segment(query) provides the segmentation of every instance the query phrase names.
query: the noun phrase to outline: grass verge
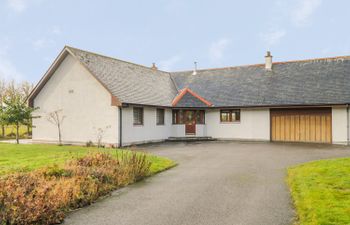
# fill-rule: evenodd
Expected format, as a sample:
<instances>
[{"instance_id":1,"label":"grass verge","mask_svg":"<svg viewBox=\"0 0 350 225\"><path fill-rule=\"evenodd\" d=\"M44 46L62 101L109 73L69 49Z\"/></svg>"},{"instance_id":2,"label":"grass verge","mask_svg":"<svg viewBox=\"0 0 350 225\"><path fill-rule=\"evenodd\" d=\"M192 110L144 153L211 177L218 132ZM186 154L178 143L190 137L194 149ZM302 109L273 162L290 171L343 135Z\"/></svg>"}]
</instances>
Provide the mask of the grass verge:
<instances>
[{"instance_id":1,"label":"grass verge","mask_svg":"<svg viewBox=\"0 0 350 225\"><path fill-rule=\"evenodd\" d=\"M350 224L350 158L343 158L339 159L323 160L311 162L289 168L287 180L296 209L298 217L297 224L304 225L341 225Z\"/></svg>"},{"instance_id":2,"label":"grass verge","mask_svg":"<svg viewBox=\"0 0 350 225\"><path fill-rule=\"evenodd\" d=\"M89 153L102 152L106 152L116 156L122 151L126 151L127 150L113 149L90 148L78 146L67 146L45 145L40 145L36 144L30 145L20 145L0 143L0 176L3 175L15 172L24 172L55 164L59 166L64 164L68 160L79 158ZM174 161L166 158L152 155L148 155L152 163L149 171L153 174L162 171L175 165Z\"/></svg>"}]
</instances>

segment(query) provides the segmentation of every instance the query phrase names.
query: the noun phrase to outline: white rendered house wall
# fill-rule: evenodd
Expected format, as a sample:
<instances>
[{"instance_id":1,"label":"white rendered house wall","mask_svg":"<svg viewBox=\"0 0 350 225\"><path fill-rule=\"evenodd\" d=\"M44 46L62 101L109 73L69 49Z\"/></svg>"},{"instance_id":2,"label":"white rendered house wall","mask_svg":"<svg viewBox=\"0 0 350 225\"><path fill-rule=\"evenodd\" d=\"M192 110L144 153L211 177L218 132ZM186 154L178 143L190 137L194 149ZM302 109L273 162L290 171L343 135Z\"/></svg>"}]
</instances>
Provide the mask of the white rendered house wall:
<instances>
[{"instance_id":1,"label":"white rendered house wall","mask_svg":"<svg viewBox=\"0 0 350 225\"><path fill-rule=\"evenodd\" d=\"M131 106L126 108L122 108L122 142L123 146L128 145L135 144L139 144L149 142L156 142L163 141L171 136L172 122L172 111L169 109L165 109L164 116L164 125L157 125L156 120L156 107L143 107L143 125L134 125L133 116L133 106Z\"/></svg>"},{"instance_id":2,"label":"white rendered house wall","mask_svg":"<svg viewBox=\"0 0 350 225\"><path fill-rule=\"evenodd\" d=\"M97 142L97 133L99 128L105 129L105 133L103 136L102 142L110 144L118 144L118 107L111 105L111 95L73 56L67 55L66 57L40 92L34 99L34 107L39 107L39 110L35 111L35 115L41 116L33 120L33 142L51 142L56 143L58 140L58 134L56 126L50 123L46 118L48 113L57 110L61 110L61 115L65 116L62 126L62 139L64 143L83 144L89 141Z\"/></svg>"},{"instance_id":3,"label":"white rendered house wall","mask_svg":"<svg viewBox=\"0 0 350 225\"><path fill-rule=\"evenodd\" d=\"M337 144L346 145L347 143L348 128L347 127L348 123L347 119L348 115L347 114L347 110L345 106L341 107L332 107L332 140L333 144Z\"/></svg>"},{"instance_id":4,"label":"white rendered house wall","mask_svg":"<svg viewBox=\"0 0 350 225\"><path fill-rule=\"evenodd\" d=\"M241 109L240 122L224 123L220 121L220 110L215 109L211 110L206 110L206 132L208 136L212 136L214 138L224 139L241 140L270 141L270 114L269 109Z\"/></svg>"}]
</instances>

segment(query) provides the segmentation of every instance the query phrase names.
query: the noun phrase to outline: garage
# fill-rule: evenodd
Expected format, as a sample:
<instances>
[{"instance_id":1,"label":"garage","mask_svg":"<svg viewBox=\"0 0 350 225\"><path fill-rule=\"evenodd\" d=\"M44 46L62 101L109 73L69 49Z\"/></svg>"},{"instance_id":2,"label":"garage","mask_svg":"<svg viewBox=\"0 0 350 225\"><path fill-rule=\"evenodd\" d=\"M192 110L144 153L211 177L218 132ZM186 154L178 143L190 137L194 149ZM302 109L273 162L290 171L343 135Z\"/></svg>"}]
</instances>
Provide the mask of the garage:
<instances>
[{"instance_id":1,"label":"garage","mask_svg":"<svg viewBox=\"0 0 350 225\"><path fill-rule=\"evenodd\" d=\"M271 141L284 142L298 142L321 143L332 143L332 115L331 108L305 108L303 109L271 109L270 111L271 121Z\"/></svg>"}]
</instances>

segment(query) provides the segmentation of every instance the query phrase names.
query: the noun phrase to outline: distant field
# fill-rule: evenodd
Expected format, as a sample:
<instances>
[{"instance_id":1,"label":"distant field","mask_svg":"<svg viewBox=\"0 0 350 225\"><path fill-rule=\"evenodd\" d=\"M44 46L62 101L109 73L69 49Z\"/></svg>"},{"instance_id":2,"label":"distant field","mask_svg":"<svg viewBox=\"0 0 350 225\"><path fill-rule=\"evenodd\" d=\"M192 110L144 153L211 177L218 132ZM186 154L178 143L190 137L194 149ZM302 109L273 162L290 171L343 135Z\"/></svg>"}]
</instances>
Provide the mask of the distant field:
<instances>
[{"instance_id":1,"label":"distant field","mask_svg":"<svg viewBox=\"0 0 350 225\"><path fill-rule=\"evenodd\" d=\"M10 139L15 137L16 130L14 126L5 126L5 137L6 139ZM27 127L25 126L21 126L19 130L20 137L22 138L26 138L28 137L27 134ZM4 135L3 135L1 127L0 128L0 139L2 139ZM31 128L30 131L31 133Z\"/></svg>"}]
</instances>

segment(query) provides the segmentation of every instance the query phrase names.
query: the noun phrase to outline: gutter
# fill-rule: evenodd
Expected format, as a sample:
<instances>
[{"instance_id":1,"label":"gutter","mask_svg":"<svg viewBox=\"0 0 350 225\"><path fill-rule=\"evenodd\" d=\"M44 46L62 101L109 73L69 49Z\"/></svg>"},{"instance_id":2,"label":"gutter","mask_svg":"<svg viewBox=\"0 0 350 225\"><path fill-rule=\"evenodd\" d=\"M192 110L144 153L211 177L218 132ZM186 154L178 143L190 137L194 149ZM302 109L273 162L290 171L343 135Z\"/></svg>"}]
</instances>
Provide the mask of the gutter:
<instances>
[{"instance_id":1,"label":"gutter","mask_svg":"<svg viewBox=\"0 0 350 225\"><path fill-rule=\"evenodd\" d=\"M119 146L117 147L121 147L119 148L123 147L122 138L122 108L121 106L117 108L119 108Z\"/></svg>"},{"instance_id":2,"label":"gutter","mask_svg":"<svg viewBox=\"0 0 350 225\"><path fill-rule=\"evenodd\" d=\"M295 105L290 104L288 105L263 105L239 106L233 106L235 105L227 106L218 106L214 105L209 107L182 107L159 105L142 104L136 103L123 103L122 106L125 107L131 106L150 107L168 108L171 109L188 109L193 108L214 109L235 109L256 108L291 108L289 107L298 108L305 108L310 107L308 108L318 107L322 107L341 106L345 106L349 104L350 103L345 103L325 104L321 104Z\"/></svg>"}]
</instances>

